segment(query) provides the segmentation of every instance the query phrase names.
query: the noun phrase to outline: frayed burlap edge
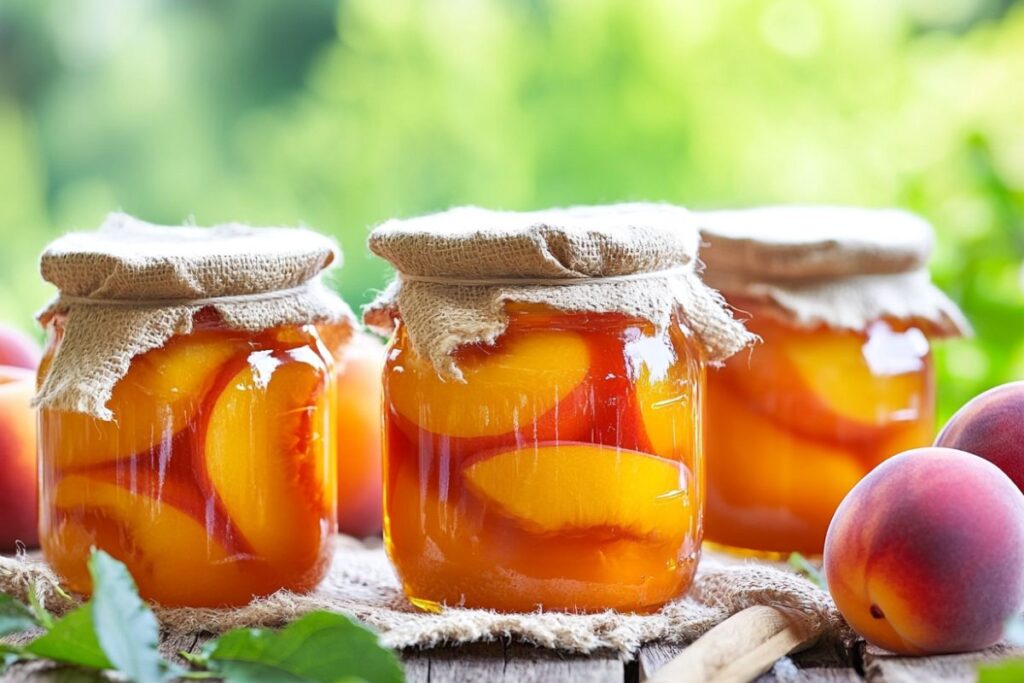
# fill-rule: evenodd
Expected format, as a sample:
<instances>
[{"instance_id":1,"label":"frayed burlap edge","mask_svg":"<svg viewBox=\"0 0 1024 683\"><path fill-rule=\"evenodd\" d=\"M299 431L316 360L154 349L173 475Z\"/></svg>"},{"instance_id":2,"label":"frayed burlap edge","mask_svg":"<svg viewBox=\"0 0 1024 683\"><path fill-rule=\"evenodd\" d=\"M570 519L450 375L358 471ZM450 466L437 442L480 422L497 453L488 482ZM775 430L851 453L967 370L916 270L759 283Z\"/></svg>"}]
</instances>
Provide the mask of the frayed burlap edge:
<instances>
[{"instance_id":1,"label":"frayed burlap edge","mask_svg":"<svg viewBox=\"0 0 1024 683\"><path fill-rule=\"evenodd\" d=\"M288 295L262 301L183 305L155 308L133 308L114 305L65 303L59 295L38 317L43 325L55 314L66 315L64 336L33 403L36 407L82 413L104 420L115 419L107 405L114 387L127 373L133 358L148 351L162 347L172 336L192 333L195 313L208 306L217 311L229 328L255 332L272 326L345 321L355 328L358 323L352 310L317 278L302 289Z\"/></svg>"},{"instance_id":2,"label":"frayed burlap edge","mask_svg":"<svg viewBox=\"0 0 1024 683\"><path fill-rule=\"evenodd\" d=\"M651 322L659 333L667 330L675 317L683 328L697 340L707 362L718 363L752 343L756 338L728 313L721 295L704 285L691 267L678 273L642 280L582 282L570 285L474 285L403 281L400 275L364 310L364 321L372 328L386 335L394 331L396 320L400 319L417 354L427 359L441 378L461 379L462 375L453 357L454 352L461 344L492 343L509 327L506 303L540 303L566 312L617 313Z\"/></svg>"},{"instance_id":3,"label":"frayed burlap edge","mask_svg":"<svg viewBox=\"0 0 1024 683\"><path fill-rule=\"evenodd\" d=\"M746 303L769 304L765 313L794 327L811 328L823 325L834 329L863 330L876 320L889 319L912 321L922 326L933 337L970 336L973 332L970 324L957 305L932 283L927 270L883 275L866 275L832 279L800 281L753 282L722 272L706 274L709 284L722 291L732 306L741 311Z\"/></svg>"},{"instance_id":4,"label":"frayed burlap edge","mask_svg":"<svg viewBox=\"0 0 1024 683\"><path fill-rule=\"evenodd\" d=\"M283 591L235 609L155 608L163 629L178 633L220 633L237 627L278 627L316 609L347 613L380 632L383 643L392 648L428 648L511 638L541 647L580 653L610 650L629 660L643 644L654 641L685 643L697 638L733 614L753 605L776 605L792 608L801 613L812 627L837 642L851 636L828 594L798 575L777 566L705 554L688 596L670 603L656 614L640 615L609 612L582 615L551 612L501 613L476 609L446 608L439 615L419 611L407 601L382 549L340 536L330 574L314 592L303 596ZM31 585L45 606L56 613L64 613L79 604L60 595L56 577L42 561L25 555L18 557L0 557L0 590L24 601Z\"/></svg>"},{"instance_id":5,"label":"frayed burlap edge","mask_svg":"<svg viewBox=\"0 0 1024 683\"><path fill-rule=\"evenodd\" d=\"M341 263L341 252L333 239L304 228L256 228L235 223L208 227L155 225L122 213L110 213L97 231L67 233L50 243L40 256L40 274L59 289L56 297L37 317L45 327L55 315L64 315L63 334L34 402L37 407L82 413L108 421L114 417L106 405L116 384L126 375L134 357L163 346L172 336L192 332L194 315L207 306L217 310L228 327L253 332L281 325L344 322L356 326L356 320L348 306L322 283L324 271Z\"/></svg>"}]
</instances>

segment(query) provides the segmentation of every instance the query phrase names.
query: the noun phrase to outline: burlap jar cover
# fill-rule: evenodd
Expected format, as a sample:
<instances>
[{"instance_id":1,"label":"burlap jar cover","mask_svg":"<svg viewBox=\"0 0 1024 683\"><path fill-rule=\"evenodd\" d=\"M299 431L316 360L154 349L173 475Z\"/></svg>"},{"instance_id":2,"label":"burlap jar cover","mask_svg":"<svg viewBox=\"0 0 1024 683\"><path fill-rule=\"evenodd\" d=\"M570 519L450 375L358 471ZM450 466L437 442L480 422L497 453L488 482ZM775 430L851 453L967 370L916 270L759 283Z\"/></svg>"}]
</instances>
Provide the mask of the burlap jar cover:
<instances>
[{"instance_id":1,"label":"burlap jar cover","mask_svg":"<svg viewBox=\"0 0 1024 683\"><path fill-rule=\"evenodd\" d=\"M462 378L452 354L461 344L492 343L507 327L506 303L542 303L561 310L580 312L614 312L649 321L659 330L667 329L674 314L681 313L680 323L696 337L708 362L720 362L752 341L752 337L726 310L719 295L702 283L696 271L698 240L694 219L685 209L668 205L628 204L604 207L580 207L521 213L466 207L419 218L391 221L375 229L368 241L371 251L393 263L399 275L364 312L365 322L386 334L393 330L395 320L400 318L417 353L430 361L441 378Z\"/></svg>"},{"instance_id":2,"label":"burlap jar cover","mask_svg":"<svg viewBox=\"0 0 1024 683\"><path fill-rule=\"evenodd\" d=\"M68 234L48 245L41 258L42 277L58 287L59 293L38 317L44 325L55 315L66 315L63 337L35 401L39 407L83 413L108 421L114 417L106 405L117 382L126 375L133 357L164 345L173 335L191 333L194 315L207 305L218 311L226 327L254 332L279 325L348 321L355 322L350 308L321 282L321 272L340 258L333 241L308 229L256 228L234 224L208 228L155 226L116 212L110 215L98 231Z\"/></svg>"},{"instance_id":3,"label":"burlap jar cover","mask_svg":"<svg viewBox=\"0 0 1024 683\"><path fill-rule=\"evenodd\" d=\"M903 210L797 206L704 212L697 215L703 243L701 256L706 265L705 280L739 307L748 302L766 304L761 312L797 327L825 326L837 329L862 330L881 318L912 320L934 337L953 336L970 333L970 326L957 306L932 283L926 266L934 244L933 228L924 219Z\"/></svg>"}]
</instances>

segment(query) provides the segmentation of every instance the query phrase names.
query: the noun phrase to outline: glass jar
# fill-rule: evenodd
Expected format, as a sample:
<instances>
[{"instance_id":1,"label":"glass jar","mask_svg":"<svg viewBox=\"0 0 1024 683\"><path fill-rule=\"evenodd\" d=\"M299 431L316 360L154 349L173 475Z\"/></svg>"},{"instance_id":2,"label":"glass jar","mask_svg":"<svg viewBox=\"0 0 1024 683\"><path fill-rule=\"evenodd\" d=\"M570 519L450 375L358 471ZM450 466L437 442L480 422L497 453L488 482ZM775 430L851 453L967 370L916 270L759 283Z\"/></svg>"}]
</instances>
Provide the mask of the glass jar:
<instances>
[{"instance_id":1,"label":"glass jar","mask_svg":"<svg viewBox=\"0 0 1024 683\"><path fill-rule=\"evenodd\" d=\"M929 340L965 333L969 328L957 306L932 283L927 266L934 242L933 228L922 218L903 210L821 206L779 206L708 212L700 215L706 283L721 291L728 305L744 314L748 329L763 341L709 374L707 430L708 476L707 541L740 552L784 557L793 552L814 556L822 554L827 529L840 502L862 477L884 460L907 450L930 444L934 436L935 378Z\"/></svg>"},{"instance_id":2,"label":"glass jar","mask_svg":"<svg viewBox=\"0 0 1024 683\"><path fill-rule=\"evenodd\" d=\"M935 381L929 342L922 327L907 321L880 319L855 332L821 325L810 328L797 327L772 314L771 307L735 299L730 302L751 315L746 327L764 340L749 353L734 356L708 377L708 498L707 537L710 542L748 551L820 555L827 529L838 504L863 476L885 459L909 449L931 444L934 433Z\"/></svg>"},{"instance_id":3,"label":"glass jar","mask_svg":"<svg viewBox=\"0 0 1024 683\"><path fill-rule=\"evenodd\" d=\"M115 418L110 422L81 413L42 408L39 413L41 468L41 543L47 561L71 590L87 593L91 585L86 565L92 546L102 549L127 564L143 597L168 606L221 606L246 604L251 598L283 589L309 591L320 581L329 566L331 538L336 528L336 465L333 438L333 364L313 325L285 325L254 333L228 328L210 307L197 314L193 333L175 335L162 346L135 357L107 404ZM49 342L39 372L41 385L64 336L65 316L57 314L48 321Z\"/></svg>"},{"instance_id":4,"label":"glass jar","mask_svg":"<svg viewBox=\"0 0 1024 683\"><path fill-rule=\"evenodd\" d=\"M520 611L536 610L595 611L609 609L648 612L683 593L691 582L699 556L703 497L702 426L704 363L700 349L678 323L659 336L649 322L614 313L566 313L541 304L508 304L509 325L494 344L465 344L454 353L465 382L440 380L432 365L414 351L400 322L385 367L385 542L408 596L421 608L434 611L442 604Z\"/></svg>"}]
</instances>

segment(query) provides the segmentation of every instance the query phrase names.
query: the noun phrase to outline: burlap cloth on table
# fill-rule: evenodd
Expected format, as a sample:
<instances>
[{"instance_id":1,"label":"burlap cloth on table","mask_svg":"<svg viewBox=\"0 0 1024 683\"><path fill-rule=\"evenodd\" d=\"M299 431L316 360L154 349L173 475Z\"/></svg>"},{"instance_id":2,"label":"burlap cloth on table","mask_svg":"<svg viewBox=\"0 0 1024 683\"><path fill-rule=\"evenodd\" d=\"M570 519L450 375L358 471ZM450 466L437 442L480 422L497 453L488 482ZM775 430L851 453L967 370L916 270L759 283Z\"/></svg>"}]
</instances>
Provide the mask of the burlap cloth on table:
<instances>
[{"instance_id":1,"label":"burlap cloth on table","mask_svg":"<svg viewBox=\"0 0 1024 683\"><path fill-rule=\"evenodd\" d=\"M718 293L704 285L697 272L698 234L692 214L679 206L638 203L605 206L573 207L531 212L509 212L462 206L439 214L385 222L371 233L368 246L377 255L390 261L399 275L363 312L366 323L388 335L400 318L415 352L430 361L441 378L462 379L452 352L463 344L492 343L507 329L506 303L541 303L557 309L574 312L617 313L649 321L659 330L666 330L675 315L680 325L696 339L707 362L720 362L752 342L753 338L729 313Z\"/></svg>"},{"instance_id":2,"label":"burlap cloth on table","mask_svg":"<svg viewBox=\"0 0 1024 683\"><path fill-rule=\"evenodd\" d=\"M695 213L703 242L701 256L706 265L705 280L739 308L749 302L772 304L761 312L798 326L813 327L821 324L838 329L862 330L881 318L915 321L936 337L968 334L971 328L956 304L932 283L926 266L934 244L933 228L922 218L904 210L821 206L779 206Z\"/></svg>"},{"instance_id":3,"label":"burlap cloth on table","mask_svg":"<svg viewBox=\"0 0 1024 683\"><path fill-rule=\"evenodd\" d=\"M407 601L378 541L370 546L349 537L339 537L331 572L316 591L304 596L283 591L236 609L155 609L164 629L185 633L202 631L216 633L238 627L279 626L315 609L345 612L380 632L384 643L393 648L429 647L487 641L510 637L542 647L585 653L608 648L628 659L642 643L654 641L690 642L737 611L759 603L794 607L827 636L843 636L845 626L830 597L807 580L785 569L757 562L732 560L706 553L689 594L649 616L609 612L585 615L544 612L507 614L475 609L447 608L439 614L421 612ZM57 579L44 562L24 555L17 557L0 556L0 591L24 600L32 584L48 609L61 613L75 606L56 591Z\"/></svg>"},{"instance_id":4,"label":"burlap cloth on table","mask_svg":"<svg viewBox=\"0 0 1024 683\"><path fill-rule=\"evenodd\" d=\"M55 315L65 315L64 334L34 402L41 407L84 413L106 421L114 418L107 406L114 386L124 377L134 357L163 345L171 336L192 332L194 315L206 306L215 309L227 327L254 332L280 325L346 321L353 327L357 322L348 306L322 283L321 272L340 261L341 254L332 240L313 231L296 228L256 228L232 223L211 228L156 226L120 213L110 214L98 231L69 233L51 243L42 254L40 267L43 278L60 289L57 296L38 316L44 326Z\"/></svg>"}]
</instances>

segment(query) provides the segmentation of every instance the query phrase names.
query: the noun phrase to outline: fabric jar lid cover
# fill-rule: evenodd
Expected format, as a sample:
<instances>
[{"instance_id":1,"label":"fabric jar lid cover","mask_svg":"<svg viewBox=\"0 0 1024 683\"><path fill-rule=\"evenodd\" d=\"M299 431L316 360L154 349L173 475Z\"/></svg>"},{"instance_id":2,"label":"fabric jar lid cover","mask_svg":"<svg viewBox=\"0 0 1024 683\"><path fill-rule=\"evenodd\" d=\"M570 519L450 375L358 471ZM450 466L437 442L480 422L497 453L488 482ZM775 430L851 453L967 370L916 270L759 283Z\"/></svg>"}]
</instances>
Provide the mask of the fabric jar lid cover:
<instances>
[{"instance_id":1,"label":"fabric jar lid cover","mask_svg":"<svg viewBox=\"0 0 1024 683\"><path fill-rule=\"evenodd\" d=\"M461 377L452 355L461 344L491 343L507 328L506 302L543 303L561 310L581 312L615 312L649 321L659 329L666 329L674 315L698 339L708 361L720 361L749 343L752 337L725 309L719 296L700 281L695 269L699 240L692 214L680 207L658 204L625 204L608 206L578 207L529 212L504 212L465 206L429 216L385 222L370 234L369 248L393 264L399 275L365 311L365 322L386 333L393 329L395 318L401 318L415 351L432 362L440 376Z\"/></svg>"},{"instance_id":2,"label":"fabric jar lid cover","mask_svg":"<svg viewBox=\"0 0 1024 683\"><path fill-rule=\"evenodd\" d=\"M903 210L821 206L774 206L745 209L698 212L706 281L732 299L740 297L769 302L792 323L807 326L822 324L845 329L862 329L879 318L915 319L927 325L934 334L945 336L969 333L970 327L957 306L932 284L926 265L935 243L932 225L919 216Z\"/></svg>"},{"instance_id":3,"label":"fabric jar lid cover","mask_svg":"<svg viewBox=\"0 0 1024 683\"><path fill-rule=\"evenodd\" d=\"M37 316L44 325L56 314L65 314L64 335L34 402L41 407L84 413L106 420L114 418L106 405L114 386L127 372L133 357L162 346L171 336L192 332L194 314L208 305L217 311L228 328L257 331L278 325L349 321L356 324L351 310L321 282L320 273L341 258L334 241L307 229L257 228L236 224L208 228L155 226L120 213L111 214L98 231L70 233L55 240L42 253L40 267L43 278L60 288L56 298Z\"/></svg>"}]
</instances>

